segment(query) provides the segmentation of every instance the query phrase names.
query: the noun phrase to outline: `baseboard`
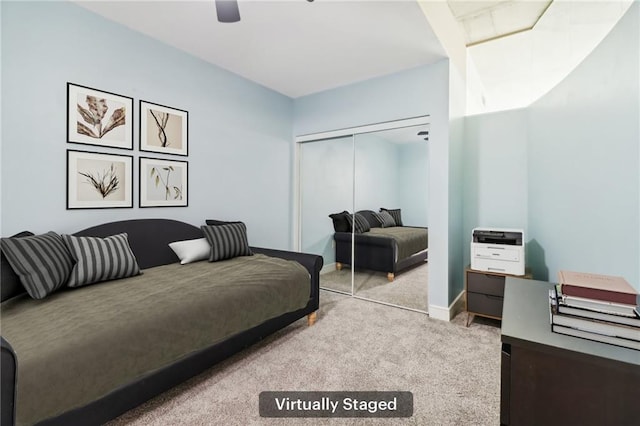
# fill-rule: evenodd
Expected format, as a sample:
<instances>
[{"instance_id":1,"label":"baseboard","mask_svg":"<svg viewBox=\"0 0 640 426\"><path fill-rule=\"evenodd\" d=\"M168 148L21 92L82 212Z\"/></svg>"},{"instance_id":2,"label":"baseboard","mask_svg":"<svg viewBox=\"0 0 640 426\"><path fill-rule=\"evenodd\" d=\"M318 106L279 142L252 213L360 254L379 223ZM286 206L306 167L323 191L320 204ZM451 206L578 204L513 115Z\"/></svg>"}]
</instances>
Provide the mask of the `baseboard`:
<instances>
[{"instance_id":1,"label":"baseboard","mask_svg":"<svg viewBox=\"0 0 640 426\"><path fill-rule=\"evenodd\" d=\"M454 301L447 307L443 307L435 305L429 305L428 312L430 318L432 318L444 321L450 321L460 312L464 310L464 291L461 291Z\"/></svg>"},{"instance_id":2,"label":"baseboard","mask_svg":"<svg viewBox=\"0 0 640 426\"><path fill-rule=\"evenodd\" d=\"M327 264L322 267L320 271L320 274L323 274L337 270L336 269L336 264L335 262L333 263Z\"/></svg>"}]
</instances>

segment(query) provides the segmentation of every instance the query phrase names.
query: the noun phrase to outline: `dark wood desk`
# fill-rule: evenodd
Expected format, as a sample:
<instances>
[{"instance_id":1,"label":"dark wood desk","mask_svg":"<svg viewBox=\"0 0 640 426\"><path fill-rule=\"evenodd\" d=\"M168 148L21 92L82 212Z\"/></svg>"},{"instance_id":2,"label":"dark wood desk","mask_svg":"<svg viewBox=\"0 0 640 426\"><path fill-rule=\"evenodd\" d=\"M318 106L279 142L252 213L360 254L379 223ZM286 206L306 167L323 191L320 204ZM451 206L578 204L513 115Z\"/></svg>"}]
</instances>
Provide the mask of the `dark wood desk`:
<instances>
[{"instance_id":1,"label":"dark wood desk","mask_svg":"<svg viewBox=\"0 0 640 426\"><path fill-rule=\"evenodd\" d=\"M506 277L502 325L501 394L501 425L640 425L640 351L554 333L550 326L548 302L548 290L552 287L552 283Z\"/></svg>"}]
</instances>

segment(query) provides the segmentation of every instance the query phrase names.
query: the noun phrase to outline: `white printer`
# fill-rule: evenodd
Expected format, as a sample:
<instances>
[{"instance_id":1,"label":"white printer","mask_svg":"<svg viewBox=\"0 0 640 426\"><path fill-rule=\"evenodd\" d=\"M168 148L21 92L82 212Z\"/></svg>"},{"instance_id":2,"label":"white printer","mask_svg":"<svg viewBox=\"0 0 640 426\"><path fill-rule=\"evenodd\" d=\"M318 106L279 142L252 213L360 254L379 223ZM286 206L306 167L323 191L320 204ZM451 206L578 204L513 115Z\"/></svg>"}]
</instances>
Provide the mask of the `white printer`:
<instances>
[{"instance_id":1,"label":"white printer","mask_svg":"<svg viewBox=\"0 0 640 426\"><path fill-rule=\"evenodd\" d=\"M475 270L493 272L497 272L514 275L525 275L525 267L524 231L515 229L485 228L474 228L472 232L471 253L471 268Z\"/></svg>"}]
</instances>

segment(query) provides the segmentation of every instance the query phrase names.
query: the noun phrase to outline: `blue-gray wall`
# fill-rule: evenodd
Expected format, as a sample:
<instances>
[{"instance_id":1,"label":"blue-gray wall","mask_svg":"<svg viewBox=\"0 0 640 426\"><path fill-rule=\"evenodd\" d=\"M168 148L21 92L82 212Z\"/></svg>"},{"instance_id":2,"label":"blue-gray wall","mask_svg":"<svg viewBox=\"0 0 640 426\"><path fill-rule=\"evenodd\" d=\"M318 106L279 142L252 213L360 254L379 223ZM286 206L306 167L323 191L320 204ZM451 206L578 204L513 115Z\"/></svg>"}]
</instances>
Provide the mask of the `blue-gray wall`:
<instances>
[{"instance_id":1,"label":"blue-gray wall","mask_svg":"<svg viewBox=\"0 0 640 426\"><path fill-rule=\"evenodd\" d=\"M528 122L529 138L527 157L529 191L528 206L529 233L536 250L530 250L529 262L538 278L556 281L558 269L578 270L623 276L640 290L640 150L640 69L639 16L640 4L635 3L612 31L584 62L556 87L529 108Z\"/></svg>"},{"instance_id":2,"label":"blue-gray wall","mask_svg":"<svg viewBox=\"0 0 640 426\"><path fill-rule=\"evenodd\" d=\"M71 3L61 2L6 2L2 1L2 236L24 230L70 232L107 221L148 217L168 217L199 225L207 218L241 219L247 222L250 243L290 249L292 239L291 220L292 153L291 148L293 103L291 99L92 13ZM183 208L84 210L66 211L66 148L134 155L134 206L138 205L138 103L140 99L189 110L189 207ZM66 82L70 82L134 97L134 152L66 143Z\"/></svg>"},{"instance_id":3,"label":"blue-gray wall","mask_svg":"<svg viewBox=\"0 0 640 426\"><path fill-rule=\"evenodd\" d=\"M473 227L490 227L523 229L528 241L527 216L528 195L527 180L527 110L521 109L475 116L466 118L466 134L464 180L464 256L465 264L470 264L470 246L471 235Z\"/></svg>"},{"instance_id":4,"label":"blue-gray wall","mask_svg":"<svg viewBox=\"0 0 640 426\"><path fill-rule=\"evenodd\" d=\"M624 276L636 288L640 289L640 94L639 86L640 64L640 4L636 3L597 48L562 82L537 102L525 109L466 118L465 175L465 248L470 243L470 229L477 225L525 228L527 242L527 261L537 279L556 281L558 269L566 269Z\"/></svg>"},{"instance_id":5,"label":"blue-gray wall","mask_svg":"<svg viewBox=\"0 0 640 426\"><path fill-rule=\"evenodd\" d=\"M398 145L399 154L397 167L399 171L397 191L399 199L398 206L402 208L402 215L403 223L410 226L429 226L428 216L429 194L429 173L428 169L429 163L429 142L419 142L417 143L406 143Z\"/></svg>"},{"instance_id":6,"label":"blue-gray wall","mask_svg":"<svg viewBox=\"0 0 640 426\"><path fill-rule=\"evenodd\" d=\"M353 136L343 138L304 143L300 149L300 215L301 251L322 255L326 267L335 262L335 251L332 244L334 231L332 219L328 215L346 210L353 213L354 149Z\"/></svg>"},{"instance_id":7,"label":"blue-gray wall","mask_svg":"<svg viewBox=\"0 0 640 426\"><path fill-rule=\"evenodd\" d=\"M380 207L389 208L399 208L399 193L397 189L399 185L398 146L379 137L374 134L361 134L355 136L355 172L354 211L365 210L378 211Z\"/></svg>"}]
</instances>

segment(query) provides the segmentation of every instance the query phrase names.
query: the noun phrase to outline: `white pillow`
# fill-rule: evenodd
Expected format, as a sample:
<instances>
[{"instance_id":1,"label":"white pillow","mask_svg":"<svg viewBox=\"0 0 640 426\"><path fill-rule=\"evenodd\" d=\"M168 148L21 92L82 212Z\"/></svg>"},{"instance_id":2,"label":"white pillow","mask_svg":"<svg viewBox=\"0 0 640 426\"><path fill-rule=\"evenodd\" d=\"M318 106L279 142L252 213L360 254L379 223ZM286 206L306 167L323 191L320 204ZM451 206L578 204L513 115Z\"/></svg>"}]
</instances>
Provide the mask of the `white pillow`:
<instances>
[{"instance_id":1,"label":"white pillow","mask_svg":"<svg viewBox=\"0 0 640 426\"><path fill-rule=\"evenodd\" d=\"M181 241L170 243L169 246L176 254L180 258L180 262L182 265L201 260L208 259L211 251L211 247L206 238L202 238L198 239Z\"/></svg>"}]
</instances>

